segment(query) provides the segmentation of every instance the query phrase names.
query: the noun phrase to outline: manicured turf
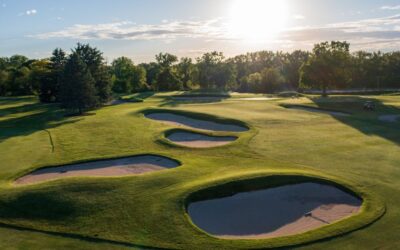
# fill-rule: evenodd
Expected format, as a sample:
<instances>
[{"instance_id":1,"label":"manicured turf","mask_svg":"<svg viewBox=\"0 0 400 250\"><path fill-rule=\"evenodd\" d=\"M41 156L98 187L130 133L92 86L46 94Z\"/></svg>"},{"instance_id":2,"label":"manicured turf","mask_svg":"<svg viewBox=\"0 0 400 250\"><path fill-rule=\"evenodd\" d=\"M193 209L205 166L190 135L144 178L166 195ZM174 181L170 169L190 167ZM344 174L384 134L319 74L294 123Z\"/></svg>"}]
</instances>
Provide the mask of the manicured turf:
<instances>
[{"instance_id":1,"label":"manicured turf","mask_svg":"<svg viewBox=\"0 0 400 250\"><path fill-rule=\"evenodd\" d=\"M19 230L7 227L0 227L0 248L70 248L105 249L148 246L162 248L203 249L261 248L300 243L353 230L379 217L386 210L386 214L373 224L347 234L299 247L321 249L361 249L382 248L391 249L398 245L400 193L400 159L399 148L400 140L400 123L385 123L377 119L378 115L400 113L400 96L362 97L340 96L323 99L316 97L293 99L289 98L264 101L240 101L239 97L252 97L252 95L236 95L211 102L200 101L196 103L178 102L168 97L183 93L169 93L155 94L150 93L137 96L145 102L123 104L107 107L94 111L95 115L79 117L67 117L54 105L39 105L34 97L0 98L0 223L36 230ZM272 174L318 176L343 184L364 197L368 202L361 215L301 236L271 240L237 241L216 239L204 233L192 225L184 211L187 197L193 192L232 181L267 176ZM37 168L64 164L79 161L137 155L138 154L159 154L179 160L183 164L179 168L137 176L117 178L72 178L14 188L12 180ZM161 109L186 111L222 121L233 121L248 125L249 131L234 133L219 132L214 135L235 135L240 138L233 143L222 147L198 150L170 145L163 140L165 133L177 127L144 118L144 112ZM280 105L306 105L351 113L349 117L333 117L329 115L285 108ZM377 112L363 112L362 105L367 98L376 99ZM58 233L48 235L44 231Z\"/></svg>"}]
</instances>

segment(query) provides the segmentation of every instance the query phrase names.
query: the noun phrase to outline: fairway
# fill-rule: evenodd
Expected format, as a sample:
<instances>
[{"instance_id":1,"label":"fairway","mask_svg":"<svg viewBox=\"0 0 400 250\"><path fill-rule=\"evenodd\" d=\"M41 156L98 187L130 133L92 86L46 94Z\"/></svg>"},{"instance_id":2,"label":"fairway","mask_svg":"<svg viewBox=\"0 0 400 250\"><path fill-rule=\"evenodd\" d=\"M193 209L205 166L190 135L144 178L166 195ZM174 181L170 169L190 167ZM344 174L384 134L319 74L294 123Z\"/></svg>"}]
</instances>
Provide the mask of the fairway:
<instances>
[{"instance_id":1,"label":"fairway","mask_svg":"<svg viewBox=\"0 0 400 250\"><path fill-rule=\"evenodd\" d=\"M400 167L400 121L395 119L400 113L400 95L364 96L333 96L326 98L307 96L297 98L231 93L223 98L191 97L182 92L150 93L142 102L126 102L97 109L84 116L68 116L55 104L40 104L36 97L0 98L0 219L1 249L130 249L154 248L159 249L264 249L287 246L291 249L393 249L399 245ZM284 237L245 239L221 238L208 233L190 218L188 208L192 202L223 197L247 191L310 183L328 184L360 198L360 203L350 200L355 212L310 229L301 234L288 234ZM66 173L58 168L84 164L83 169L90 170L97 161L103 168L133 164L129 162L112 162L131 158L140 165L142 161L136 159L145 156L157 157L144 161L160 171L142 171L139 175L109 174L92 174L59 176ZM15 181L38 173L54 171L60 174L56 177L25 185L16 185ZM363 111L363 103L371 99L377 104L375 112ZM313 207L307 207L297 213L305 214Z\"/></svg>"}]
</instances>

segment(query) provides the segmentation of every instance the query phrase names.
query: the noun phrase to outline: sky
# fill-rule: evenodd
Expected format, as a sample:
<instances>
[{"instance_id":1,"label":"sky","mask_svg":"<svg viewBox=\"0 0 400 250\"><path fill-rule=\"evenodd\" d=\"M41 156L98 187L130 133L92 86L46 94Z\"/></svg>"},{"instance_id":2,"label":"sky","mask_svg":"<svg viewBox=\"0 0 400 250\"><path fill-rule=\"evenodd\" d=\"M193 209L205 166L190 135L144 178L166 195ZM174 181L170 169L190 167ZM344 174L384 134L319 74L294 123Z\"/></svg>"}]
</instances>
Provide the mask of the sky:
<instances>
[{"instance_id":1,"label":"sky","mask_svg":"<svg viewBox=\"0 0 400 250\"><path fill-rule=\"evenodd\" d=\"M400 50L400 0L237 0L56 0L0 0L0 57L22 54L32 58L44 58L49 56L54 48L61 48L68 51L75 46L77 42L88 43L102 50L108 62L120 56L130 57L137 63L152 61L158 52L168 52L181 57L185 56L195 58L206 52L213 51L222 51L227 57L260 50L273 50L292 51L298 49L311 50L314 43L330 40L345 40L351 43L352 50L385 51Z\"/></svg>"}]
</instances>

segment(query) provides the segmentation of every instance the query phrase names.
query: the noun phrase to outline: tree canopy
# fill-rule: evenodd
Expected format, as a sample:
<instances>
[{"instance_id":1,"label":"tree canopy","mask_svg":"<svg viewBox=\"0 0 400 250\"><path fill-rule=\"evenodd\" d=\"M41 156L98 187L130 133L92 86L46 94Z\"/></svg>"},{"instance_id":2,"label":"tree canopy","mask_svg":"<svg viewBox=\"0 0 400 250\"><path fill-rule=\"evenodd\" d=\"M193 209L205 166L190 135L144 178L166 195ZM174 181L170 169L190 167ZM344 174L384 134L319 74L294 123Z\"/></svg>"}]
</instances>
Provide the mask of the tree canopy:
<instances>
[{"instance_id":1,"label":"tree canopy","mask_svg":"<svg viewBox=\"0 0 400 250\"><path fill-rule=\"evenodd\" d=\"M205 53L194 60L187 57L179 58L171 53L160 53L155 56L155 61L136 65L130 58L124 57L115 58L109 66L105 61L102 52L98 49L87 44L79 44L68 54L61 49L55 49L50 58L38 59L30 59L22 55L16 55L0 58L0 95L4 96L17 95L38 95L43 102L60 102L61 77L65 72L65 66L71 55L76 54L85 65L94 81L96 97L99 103L107 103L112 97L113 92L120 93L131 93L150 90L159 91L164 91L198 89L214 89L266 93L270 93L288 90L321 89L325 95L328 89L363 89L400 88L400 51L385 53L360 51L350 52L350 44L346 42L333 41L316 44L312 51L297 50L292 52L259 51L236 56L231 58L225 58L224 53L216 51Z\"/></svg>"},{"instance_id":2,"label":"tree canopy","mask_svg":"<svg viewBox=\"0 0 400 250\"><path fill-rule=\"evenodd\" d=\"M328 87L333 88L340 88L348 85L351 79L350 76L351 73L349 68L350 58L351 58L349 50L350 44L346 42L333 42L330 43L326 42L315 45L312 53L308 59L303 65L300 70L301 74L301 79L300 79L302 86L322 88L324 97L326 95Z\"/></svg>"},{"instance_id":3,"label":"tree canopy","mask_svg":"<svg viewBox=\"0 0 400 250\"><path fill-rule=\"evenodd\" d=\"M97 95L95 85L95 81L91 74L91 73L85 62L83 61L78 53L72 53L68 59L62 77L60 93L60 99L62 104L66 109L82 114L84 110L93 108L97 106L99 102L99 99Z\"/></svg>"}]
</instances>

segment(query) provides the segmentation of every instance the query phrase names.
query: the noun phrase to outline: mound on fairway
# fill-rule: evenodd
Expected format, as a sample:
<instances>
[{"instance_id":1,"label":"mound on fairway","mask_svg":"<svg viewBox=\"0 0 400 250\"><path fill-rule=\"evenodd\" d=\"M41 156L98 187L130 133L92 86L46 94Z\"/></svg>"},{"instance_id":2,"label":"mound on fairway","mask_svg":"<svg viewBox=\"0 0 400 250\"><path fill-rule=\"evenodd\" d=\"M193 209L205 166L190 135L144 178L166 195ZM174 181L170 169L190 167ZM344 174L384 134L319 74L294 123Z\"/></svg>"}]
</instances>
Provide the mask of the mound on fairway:
<instances>
[{"instance_id":1,"label":"mound on fairway","mask_svg":"<svg viewBox=\"0 0 400 250\"><path fill-rule=\"evenodd\" d=\"M17 179L14 183L18 185L25 184L30 184L67 177L78 176L97 176L101 177L112 176L118 176L142 174L143 173L178 167L180 164L176 161L167 157L152 155L143 155L141 156L136 156L116 159L97 161L54 167L50 167L37 170Z\"/></svg>"},{"instance_id":2,"label":"mound on fairway","mask_svg":"<svg viewBox=\"0 0 400 250\"><path fill-rule=\"evenodd\" d=\"M198 133L182 131L175 131L167 135L167 139L179 145L181 145L194 148L207 148L220 146L228 144L233 141L234 141L238 138L237 137L231 136L210 136Z\"/></svg>"},{"instance_id":3,"label":"mound on fairway","mask_svg":"<svg viewBox=\"0 0 400 250\"><path fill-rule=\"evenodd\" d=\"M272 97L245 97L243 98L237 98L233 100L244 101L261 101L276 100L280 98Z\"/></svg>"},{"instance_id":4,"label":"mound on fairway","mask_svg":"<svg viewBox=\"0 0 400 250\"><path fill-rule=\"evenodd\" d=\"M178 101L219 101L223 98L226 98L224 97L217 97L209 96L211 97L203 96L192 96L190 97L186 96L180 97L182 96L175 96L177 97L172 97L173 100Z\"/></svg>"},{"instance_id":5,"label":"mound on fairway","mask_svg":"<svg viewBox=\"0 0 400 250\"><path fill-rule=\"evenodd\" d=\"M240 238L244 239L259 238L268 238L298 234L327 225L344 218L351 216L358 212L362 203L360 199L345 192L340 189L330 185L311 182L305 182L305 183L286 185L255 191L237 193L231 196L208 200L202 200L191 203L188 207L188 212L193 222L200 228L213 235L223 238Z\"/></svg>"},{"instance_id":6,"label":"mound on fairway","mask_svg":"<svg viewBox=\"0 0 400 250\"><path fill-rule=\"evenodd\" d=\"M385 122L396 122L400 120L400 115L382 115L378 117L379 120Z\"/></svg>"},{"instance_id":7,"label":"mound on fairway","mask_svg":"<svg viewBox=\"0 0 400 250\"><path fill-rule=\"evenodd\" d=\"M350 116L350 114L344 112L336 111L327 110L316 108L303 106L297 105L291 105L289 106L285 106L286 108L293 109L301 110L311 112L322 113L331 115L336 116Z\"/></svg>"},{"instance_id":8,"label":"mound on fairway","mask_svg":"<svg viewBox=\"0 0 400 250\"><path fill-rule=\"evenodd\" d=\"M216 131L242 132L248 130L248 128L241 126L233 124L228 124L220 123L212 121L198 119L178 114L163 112L158 113L154 113L144 114L147 118L163 122L174 125L191 127L192 128L205 130Z\"/></svg>"}]
</instances>

